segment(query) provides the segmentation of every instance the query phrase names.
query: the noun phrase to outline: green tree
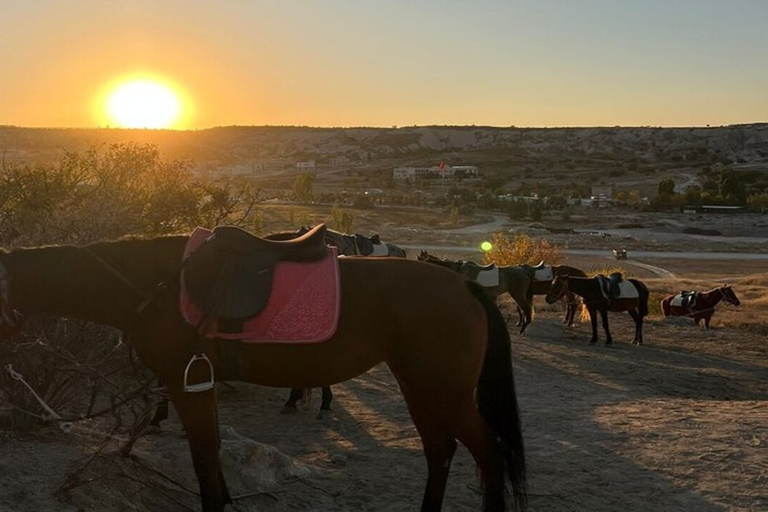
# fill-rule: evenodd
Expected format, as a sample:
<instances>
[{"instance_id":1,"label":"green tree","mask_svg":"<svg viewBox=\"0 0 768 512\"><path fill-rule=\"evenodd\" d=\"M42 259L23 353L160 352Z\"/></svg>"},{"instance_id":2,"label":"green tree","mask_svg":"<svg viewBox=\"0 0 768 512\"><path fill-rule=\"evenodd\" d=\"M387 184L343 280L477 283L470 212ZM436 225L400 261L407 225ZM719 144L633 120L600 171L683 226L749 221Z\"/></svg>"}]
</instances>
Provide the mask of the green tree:
<instances>
[{"instance_id":1,"label":"green tree","mask_svg":"<svg viewBox=\"0 0 768 512\"><path fill-rule=\"evenodd\" d=\"M295 199L300 202L308 202L312 200L313 194L313 179L314 177L312 173L301 173L295 180L293 189Z\"/></svg>"},{"instance_id":2,"label":"green tree","mask_svg":"<svg viewBox=\"0 0 768 512\"><path fill-rule=\"evenodd\" d=\"M674 195L674 188L675 184L673 178L666 178L661 180L658 184L658 195L663 196L670 196Z\"/></svg>"}]
</instances>

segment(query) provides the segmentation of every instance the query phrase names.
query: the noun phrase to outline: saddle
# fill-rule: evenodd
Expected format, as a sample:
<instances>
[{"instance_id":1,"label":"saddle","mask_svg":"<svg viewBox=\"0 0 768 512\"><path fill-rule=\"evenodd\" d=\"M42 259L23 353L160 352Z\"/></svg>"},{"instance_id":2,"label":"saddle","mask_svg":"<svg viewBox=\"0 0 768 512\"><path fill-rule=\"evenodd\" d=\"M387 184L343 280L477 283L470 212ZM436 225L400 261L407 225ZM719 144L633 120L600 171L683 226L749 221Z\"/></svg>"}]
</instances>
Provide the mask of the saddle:
<instances>
[{"instance_id":1,"label":"saddle","mask_svg":"<svg viewBox=\"0 0 768 512\"><path fill-rule=\"evenodd\" d=\"M534 266L535 265L522 264L518 266L524 269L532 280L536 280L537 271L540 271L546 268L545 262L541 261L540 263Z\"/></svg>"},{"instance_id":2,"label":"saddle","mask_svg":"<svg viewBox=\"0 0 768 512\"><path fill-rule=\"evenodd\" d=\"M698 296L698 292L694 291L680 291L675 298L675 302L679 302L679 304L672 304L685 308L691 308L695 307L697 302Z\"/></svg>"},{"instance_id":3,"label":"saddle","mask_svg":"<svg viewBox=\"0 0 768 512\"><path fill-rule=\"evenodd\" d=\"M619 272L614 272L607 277L603 275L596 276L601 286L601 290L606 298L611 302L615 299L620 297L621 293L620 285L623 281L623 275Z\"/></svg>"},{"instance_id":4,"label":"saddle","mask_svg":"<svg viewBox=\"0 0 768 512\"><path fill-rule=\"evenodd\" d=\"M465 279L469 279L475 281L477 280L478 276L481 272L494 270L496 267L496 263L491 263L483 266L476 263L472 261L463 261L460 267L459 272Z\"/></svg>"},{"instance_id":5,"label":"saddle","mask_svg":"<svg viewBox=\"0 0 768 512\"><path fill-rule=\"evenodd\" d=\"M265 308L270 295L275 264L279 262L308 262L321 260L327 253L325 238L326 226L321 224L296 239L281 241L268 240L257 237L239 228L231 226L216 227L210 237L184 262L183 277L184 285L192 302L198 306L206 319L229 320L240 320L254 317Z\"/></svg>"}]
</instances>

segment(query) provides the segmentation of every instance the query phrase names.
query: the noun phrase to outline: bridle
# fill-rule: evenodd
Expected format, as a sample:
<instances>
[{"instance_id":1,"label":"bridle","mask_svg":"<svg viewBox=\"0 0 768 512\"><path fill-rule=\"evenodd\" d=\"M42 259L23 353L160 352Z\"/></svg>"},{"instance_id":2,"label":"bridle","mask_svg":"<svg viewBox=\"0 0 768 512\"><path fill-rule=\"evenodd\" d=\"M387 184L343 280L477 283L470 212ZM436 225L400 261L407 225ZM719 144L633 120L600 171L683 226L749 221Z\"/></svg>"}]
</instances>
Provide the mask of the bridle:
<instances>
[{"instance_id":1,"label":"bridle","mask_svg":"<svg viewBox=\"0 0 768 512\"><path fill-rule=\"evenodd\" d=\"M729 305L736 306L736 304L734 300L730 295L725 292L726 289L728 289L728 286L722 286L717 289L717 290L721 295L722 299L724 303Z\"/></svg>"},{"instance_id":2,"label":"bridle","mask_svg":"<svg viewBox=\"0 0 768 512\"><path fill-rule=\"evenodd\" d=\"M567 296L569 292L568 285L568 281L566 277L557 276L554 282L551 286L545 297L546 301L551 304L558 300L561 297ZM559 293L555 297L555 293L553 293L554 283L560 283L558 282L562 282L562 287Z\"/></svg>"}]
</instances>

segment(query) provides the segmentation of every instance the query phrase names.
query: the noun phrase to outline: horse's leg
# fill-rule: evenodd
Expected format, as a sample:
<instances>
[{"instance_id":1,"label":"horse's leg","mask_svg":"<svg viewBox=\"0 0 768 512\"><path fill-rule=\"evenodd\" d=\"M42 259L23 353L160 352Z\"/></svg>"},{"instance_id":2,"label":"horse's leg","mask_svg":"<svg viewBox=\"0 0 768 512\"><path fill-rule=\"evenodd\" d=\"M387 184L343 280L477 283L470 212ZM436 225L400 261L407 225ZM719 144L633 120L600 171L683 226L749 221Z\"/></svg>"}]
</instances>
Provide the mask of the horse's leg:
<instances>
[{"instance_id":1,"label":"horse's leg","mask_svg":"<svg viewBox=\"0 0 768 512\"><path fill-rule=\"evenodd\" d=\"M590 318L592 331L592 336L590 340L590 344L594 344L598 341L597 324L597 309L593 307L589 307L588 310Z\"/></svg>"},{"instance_id":2,"label":"horse's leg","mask_svg":"<svg viewBox=\"0 0 768 512\"><path fill-rule=\"evenodd\" d=\"M634 338L632 344L642 345L642 325L643 319L639 312L639 310L635 309L631 309L627 311L633 319L635 323L636 329Z\"/></svg>"},{"instance_id":3,"label":"horse's leg","mask_svg":"<svg viewBox=\"0 0 768 512\"><path fill-rule=\"evenodd\" d=\"M333 398L333 395L330 386L325 386L327 387L322 387L322 401L320 409L317 415L317 419L322 419L330 415L331 411L330 405Z\"/></svg>"},{"instance_id":4,"label":"horse's leg","mask_svg":"<svg viewBox=\"0 0 768 512\"><path fill-rule=\"evenodd\" d=\"M612 339L609 328L608 319L608 313L607 308L600 308L600 311L602 323L606 336L606 340L605 345L612 345Z\"/></svg>"},{"instance_id":5,"label":"horse's leg","mask_svg":"<svg viewBox=\"0 0 768 512\"><path fill-rule=\"evenodd\" d=\"M403 386L402 381L398 376L398 381L404 396L410 415L421 438L428 469L427 483L422 501L421 512L437 512L441 510L448 476L452 459L457 447L456 439L449 431L448 411L446 407L453 409L453 403L447 399L451 391L435 389L432 391ZM408 382L419 382L414 378L410 378ZM416 396L417 391L420 396ZM457 415L455 419L461 417Z\"/></svg>"},{"instance_id":6,"label":"horse's leg","mask_svg":"<svg viewBox=\"0 0 768 512\"><path fill-rule=\"evenodd\" d=\"M223 512L225 504L232 502L222 471L219 456L220 442L216 394L215 390L206 391L197 393L186 393L179 389L169 389L170 396L173 403L186 432L195 470L199 485L203 512Z\"/></svg>"},{"instance_id":7,"label":"horse's leg","mask_svg":"<svg viewBox=\"0 0 768 512\"><path fill-rule=\"evenodd\" d=\"M711 317L713 316L712 312L708 312L704 317L705 327L705 329L709 329Z\"/></svg>"},{"instance_id":8,"label":"horse's leg","mask_svg":"<svg viewBox=\"0 0 768 512\"><path fill-rule=\"evenodd\" d=\"M484 510L489 512L506 510L505 501L505 466L499 439L492 431L475 406L470 405L457 413L457 417L460 421L457 437L467 447L479 468L484 490Z\"/></svg>"},{"instance_id":9,"label":"horse's leg","mask_svg":"<svg viewBox=\"0 0 768 512\"><path fill-rule=\"evenodd\" d=\"M564 322L568 327L572 327L574 322L575 315L576 309L575 303L575 299L574 295L569 291L566 296L567 303L566 308L566 312Z\"/></svg>"},{"instance_id":10,"label":"horse's leg","mask_svg":"<svg viewBox=\"0 0 768 512\"><path fill-rule=\"evenodd\" d=\"M169 414L169 402L168 398L162 398L158 404L154 414L150 421L149 425L155 427L160 427L160 423L168 418ZM157 383L159 388L164 386L161 380L158 377Z\"/></svg>"},{"instance_id":11,"label":"horse's leg","mask_svg":"<svg viewBox=\"0 0 768 512\"><path fill-rule=\"evenodd\" d=\"M519 334L524 334L527 326L531 323L532 319L532 297L529 301L527 292L524 296L514 295L510 292L509 292L514 300L518 305L518 309L522 310L523 314L523 321L520 327Z\"/></svg>"},{"instance_id":12,"label":"horse's leg","mask_svg":"<svg viewBox=\"0 0 768 512\"><path fill-rule=\"evenodd\" d=\"M291 388L290 394L288 399L284 405L280 413L287 414L293 413L297 411L297 402L303 397L304 389L302 388Z\"/></svg>"},{"instance_id":13,"label":"horse's leg","mask_svg":"<svg viewBox=\"0 0 768 512\"><path fill-rule=\"evenodd\" d=\"M523 323L523 319L524 317L523 312L519 305L519 304L516 303L516 307L518 315L518 319L516 323L513 325L518 326L519 326Z\"/></svg>"}]
</instances>

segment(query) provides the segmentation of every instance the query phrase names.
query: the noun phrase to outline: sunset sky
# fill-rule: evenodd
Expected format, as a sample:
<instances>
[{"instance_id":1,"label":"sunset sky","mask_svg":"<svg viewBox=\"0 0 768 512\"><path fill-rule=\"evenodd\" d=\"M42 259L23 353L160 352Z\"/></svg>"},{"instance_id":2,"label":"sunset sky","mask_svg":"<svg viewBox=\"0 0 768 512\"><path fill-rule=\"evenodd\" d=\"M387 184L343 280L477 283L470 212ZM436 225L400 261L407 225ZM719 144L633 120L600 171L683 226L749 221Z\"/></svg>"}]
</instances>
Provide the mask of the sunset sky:
<instances>
[{"instance_id":1,"label":"sunset sky","mask_svg":"<svg viewBox=\"0 0 768 512\"><path fill-rule=\"evenodd\" d=\"M0 124L34 127L96 127L114 123L105 112L108 93L134 76L161 82L174 92L181 107L173 128L204 128L226 125L396 126L436 124L515 126L701 126L768 121L768 0L389 0L75 0L2 0L0 49Z\"/></svg>"}]
</instances>

